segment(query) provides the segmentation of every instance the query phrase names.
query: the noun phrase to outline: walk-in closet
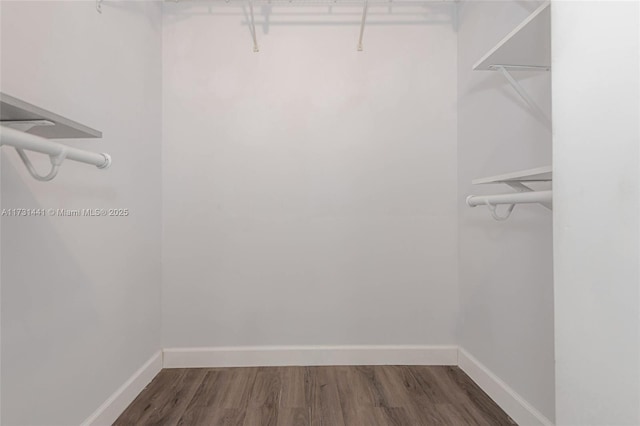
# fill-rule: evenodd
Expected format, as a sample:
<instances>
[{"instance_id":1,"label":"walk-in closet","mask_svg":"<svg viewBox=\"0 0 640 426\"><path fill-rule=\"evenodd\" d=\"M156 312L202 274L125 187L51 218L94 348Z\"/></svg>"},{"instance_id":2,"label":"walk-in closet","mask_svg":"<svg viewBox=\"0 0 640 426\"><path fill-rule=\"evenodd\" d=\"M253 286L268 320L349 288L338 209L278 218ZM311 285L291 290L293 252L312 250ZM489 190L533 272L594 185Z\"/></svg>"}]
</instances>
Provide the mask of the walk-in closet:
<instances>
[{"instance_id":1,"label":"walk-in closet","mask_svg":"<svg viewBox=\"0 0 640 426\"><path fill-rule=\"evenodd\" d=\"M5 426L199 425L288 426L640 425L640 5L639 1L445 0L0 0L0 425Z\"/></svg>"}]
</instances>

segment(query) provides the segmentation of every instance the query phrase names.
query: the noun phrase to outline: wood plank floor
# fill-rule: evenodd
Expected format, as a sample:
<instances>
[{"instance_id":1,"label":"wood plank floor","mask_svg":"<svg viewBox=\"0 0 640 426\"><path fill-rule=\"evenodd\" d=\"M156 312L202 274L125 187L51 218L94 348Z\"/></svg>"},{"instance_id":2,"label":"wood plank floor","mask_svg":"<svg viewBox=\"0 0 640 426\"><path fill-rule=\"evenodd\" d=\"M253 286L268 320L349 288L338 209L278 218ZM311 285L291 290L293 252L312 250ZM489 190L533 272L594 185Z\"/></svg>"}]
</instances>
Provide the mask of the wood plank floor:
<instances>
[{"instance_id":1,"label":"wood plank floor","mask_svg":"<svg viewBox=\"0 0 640 426\"><path fill-rule=\"evenodd\" d=\"M245 368L179 369L163 369L116 421L114 425L226 425L249 426L265 425L284 426L361 426L479 425L494 426L515 424L459 367L379 366L332 366L328 367L267 367Z\"/></svg>"}]
</instances>

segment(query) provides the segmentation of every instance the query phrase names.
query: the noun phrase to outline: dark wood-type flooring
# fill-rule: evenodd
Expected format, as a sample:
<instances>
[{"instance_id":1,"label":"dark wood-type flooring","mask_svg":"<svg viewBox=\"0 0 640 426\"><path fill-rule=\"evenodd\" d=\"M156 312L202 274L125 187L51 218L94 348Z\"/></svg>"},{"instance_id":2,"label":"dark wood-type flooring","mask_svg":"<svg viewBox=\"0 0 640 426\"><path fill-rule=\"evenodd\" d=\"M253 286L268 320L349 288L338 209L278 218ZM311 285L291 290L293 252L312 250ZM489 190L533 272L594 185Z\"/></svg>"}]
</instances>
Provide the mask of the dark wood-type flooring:
<instances>
[{"instance_id":1,"label":"dark wood-type flooring","mask_svg":"<svg viewBox=\"0 0 640 426\"><path fill-rule=\"evenodd\" d=\"M277 367L186 369L163 369L116 421L115 425L204 425L353 426L481 425L494 426L515 424L466 374L456 367L386 366L333 366L329 367Z\"/></svg>"}]
</instances>

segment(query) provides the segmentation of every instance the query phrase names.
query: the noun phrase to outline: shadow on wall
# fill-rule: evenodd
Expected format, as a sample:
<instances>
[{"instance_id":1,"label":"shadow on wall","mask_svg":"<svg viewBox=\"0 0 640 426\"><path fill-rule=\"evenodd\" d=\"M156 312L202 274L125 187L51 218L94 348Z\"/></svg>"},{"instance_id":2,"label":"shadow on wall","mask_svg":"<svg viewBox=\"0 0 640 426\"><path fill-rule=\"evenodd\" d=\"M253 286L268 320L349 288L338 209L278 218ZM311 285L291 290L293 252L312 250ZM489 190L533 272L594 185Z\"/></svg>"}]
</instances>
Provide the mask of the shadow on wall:
<instances>
[{"instance_id":1,"label":"shadow on wall","mask_svg":"<svg viewBox=\"0 0 640 426\"><path fill-rule=\"evenodd\" d=\"M33 409L33 388L57 400L57 404L48 404L48 408L57 405L60 412L72 412L77 399L60 392L60 384L66 382L71 365L76 365L78 375L84 375L87 383L92 383L93 367L79 360L85 359L87 347L97 348L111 344L94 331L101 329L101 313L96 304L100 291L86 266L69 245L74 240L63 237L59 226L63 221L73 220L75 225L80 220L87 220L87 229L96 224L95 218L69 217L52 217L44 216L3 216L2 253L11 253L11 261L4 255L2 267L2 366L3 406L12 408L3 410L3 419L10 424L14 419L30 420L35 423L47 418L57 418L57 413L43 412L35 413ZM8 192L3 195L5 208L45 209L52 206L45 206L35 198L25 179L31 179L6 157L14 153L7 151L2 159L2 186ZM74 244L81 246L87 243L80 237ZM89 231L82 234L87 241L93 237ZM83 393L87 390L78 388L74 392Z\"/></svg>"},{"instance_id":2,"label":"shadow on wall","mask_svg":"<svg viewBox=\"0 0 640 426\"><path fill-rule=\"evenodd\" d=\"M289 4L283 1L279 4L262 4L253 8L253 20L250 6L244 3L238 5L223 3L205 5L189 3L166 4L164 10L166 26L197 16L239 16L239 25L246 27L250 42L254 37L253 28L261 29L262 35L268 35L272 26L344 26L361 27L366 14L365 26L412 26L449 25L457 31L456 5L450 4L421 4L417 2L407 3L369 3L364 10L362 5L354 4L328 3L324 5L317 2L297 2ZM357 36L357 29L353 35Z\"/></svg>"}]
</instances>

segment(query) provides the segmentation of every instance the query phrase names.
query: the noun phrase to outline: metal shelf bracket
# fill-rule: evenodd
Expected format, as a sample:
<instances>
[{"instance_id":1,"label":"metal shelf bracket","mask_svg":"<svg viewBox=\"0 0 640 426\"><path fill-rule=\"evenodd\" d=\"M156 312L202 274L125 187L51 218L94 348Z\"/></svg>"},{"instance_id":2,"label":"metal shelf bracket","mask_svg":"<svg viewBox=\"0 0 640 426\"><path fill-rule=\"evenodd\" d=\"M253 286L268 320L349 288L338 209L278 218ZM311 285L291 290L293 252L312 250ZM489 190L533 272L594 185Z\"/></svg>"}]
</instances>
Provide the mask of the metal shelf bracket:
<instances>
[{"instance_id":1,"label":"metal shelf bracket","mask_svg":"<svg viewBox=\"0 0 640 426\"><path fill-rule=\"evenodd\" d=\"M366 19L368 10L368 0L364 0L363 12L362 13L361 24L357 49L359 51L363 51L363 39L364 31L366 23Z\"/></svg>"},{"instance_id":2,"label":"metal shelf bracket","mask_svg":"<svg viewBox=\"0 0 640 426\"><path fill-rule=\"evenodd\" d=\"M84 151L73 148L44 139L38 136L28 134L27 131L36 126L53 126L56 124L48 120L4 120L0 122L3 127L0 127L0 145L6 145L13 146L31 176L38 181L49 181L53 179L57 176L59 168L66 158L94 165L100 169L108 168L111 164L111 157L105 153L97 154ZM49 156L51 164L51 170L45 175L39 174L26 154L24 149L43 153Z\"/></svg>"},{"instance_id":3,"label":"metal shelf bracket","mask_svg":"<svg viewBox=\"0 0 640 426\"><path fill-rule=\"evenodd\" d=\"M251 0L249 2L250 19L251 23L251 33L253 40L253 51L255 52L259 52L259 47L258 45L256 32L254 14L253 1Z\"/></svg>"},{"instance_id":4,"label":"metal shelf bracket","mask_svg":"<svg viewBox=\"0 0 640 426\"><path fill-rule=\"evenodd\" d=\"M22 148L15 147L15 149L23 163L32 177L39 181L49 181L56 177L59 167L67 156L67 150L63 149L57 154L49 156L52 166L48 174L44 175L38 174L30 160ZM36 126L52 126L56 124L48 120L13 120L11 121L0 121L1 124L21 131L25 132Z\"/></svg>"},{"instance_id":5,"label":"metal shelf bracket","mask_svg":"<svg viewBox=\"0 0 640 426\"><path fill-rule=\"evenodd\" d=\"M488 67L493 70L500 71L501 73L506 79L518 94L526 103L532 111L536 114L550 127L551 125L551 119L546 114L534 101L516 79L512 75L508 70L519 71L548 71L550 67L538 66L514 65L509 65L495 64Z\"/></svg>"},{"instance_id":6,"label":"metal shelf bracket","mask_svg":"<svg viewBox=\"0 0 640 426\"><path fill-rule=\"evenodd\" d=\"M503 182L507 185L518 192L522 193L525 192L534 192L535 190L524 184L520 182L514 182L516 181L512 182ZM552 210L552 204L553 203L541 201L543 202L538 203L550 210Z\"/></svg>"}]
</instances>

